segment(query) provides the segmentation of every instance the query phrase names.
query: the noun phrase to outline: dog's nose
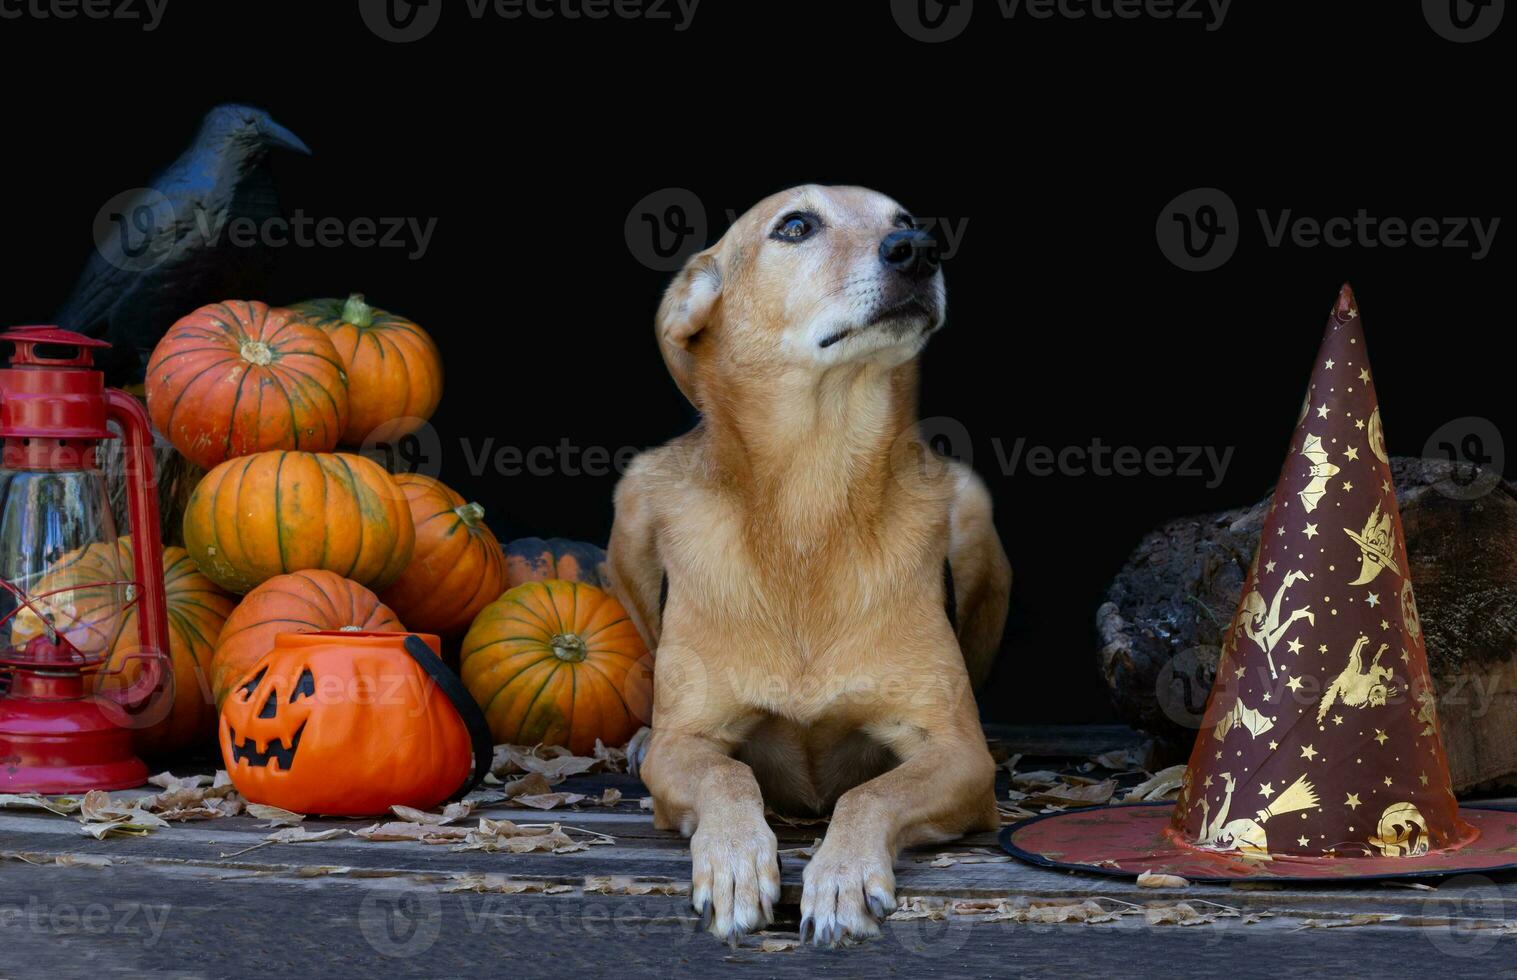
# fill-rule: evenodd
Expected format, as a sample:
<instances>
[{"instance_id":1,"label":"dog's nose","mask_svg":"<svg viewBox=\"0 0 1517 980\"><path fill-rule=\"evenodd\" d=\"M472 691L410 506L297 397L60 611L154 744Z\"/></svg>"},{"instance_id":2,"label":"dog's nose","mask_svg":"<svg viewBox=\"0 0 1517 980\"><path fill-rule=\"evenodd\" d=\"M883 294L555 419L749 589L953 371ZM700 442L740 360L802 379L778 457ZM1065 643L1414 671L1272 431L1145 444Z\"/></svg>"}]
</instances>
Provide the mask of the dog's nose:
<instances>
[{"instance_id":1,"label":"dog's nose","mask_svg":"<svg viewBox=\"0 0 1517 980\"><path fill-rule=\"evenodd\" d=\"M940 265L937 241L931 234L918 229L902 229L891 233L884 238L880 246L880 256L884 263L910 279L917 280L928 278L936 272Z\"/></svg>"}]
</instances>

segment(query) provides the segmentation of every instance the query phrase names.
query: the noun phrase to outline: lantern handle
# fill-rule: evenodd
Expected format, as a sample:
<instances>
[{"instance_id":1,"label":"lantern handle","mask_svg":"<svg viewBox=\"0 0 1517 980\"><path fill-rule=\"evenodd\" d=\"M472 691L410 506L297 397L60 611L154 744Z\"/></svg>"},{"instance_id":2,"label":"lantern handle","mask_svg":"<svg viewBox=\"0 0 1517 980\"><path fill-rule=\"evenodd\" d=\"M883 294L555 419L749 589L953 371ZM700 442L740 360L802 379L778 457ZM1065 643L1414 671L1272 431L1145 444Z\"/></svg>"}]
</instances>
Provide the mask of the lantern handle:
<instances>
[{"instance_id":1,"label":"lantern handle","mask_svg":"<svg viewBox=\"0 0 1517 980\"><path fill-rule=\"evenodd\" d=\"M133 547L132 552L137 595L140 653L133 656L142 660L142 670L136 681L124 689L109 694L127 712L141 712L157 694L172 702L173 689L162 560L161 528L157 503L157 485L151 425L142 404L125 392L113 388L106 392L108 418L117 423L123 432L123 455Z\"/></svg>"}]
</instances>

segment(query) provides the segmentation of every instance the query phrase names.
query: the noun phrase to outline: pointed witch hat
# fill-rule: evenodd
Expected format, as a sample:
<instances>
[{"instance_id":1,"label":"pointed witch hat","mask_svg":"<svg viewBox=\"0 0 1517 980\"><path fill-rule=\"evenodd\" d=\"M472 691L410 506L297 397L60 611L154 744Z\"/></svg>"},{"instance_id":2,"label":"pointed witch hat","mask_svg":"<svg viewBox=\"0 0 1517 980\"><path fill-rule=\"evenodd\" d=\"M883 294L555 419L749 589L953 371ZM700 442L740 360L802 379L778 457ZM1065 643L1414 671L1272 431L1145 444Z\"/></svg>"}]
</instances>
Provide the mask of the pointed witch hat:
<instances>
[{"instance_id":1,"label":"pointed witch hat","mask_svg":"<svg viewBox=\"0 0 1517 980\"><path fill-rule=\"evenodd\" d=\"M1227 628L1214 684L1176 804L1118 805L1043 815L1006 828L1001 841L1010 853L1038 865L1122 875L1162 871L1195 880L1376 878L1492 871L1517 866L1517 813L1457 806L1438 728L1435 703L1361 321L1351 290L1345 284L1332 311L1306 398L1235 616Z\"/></svg>"}]
</instances>

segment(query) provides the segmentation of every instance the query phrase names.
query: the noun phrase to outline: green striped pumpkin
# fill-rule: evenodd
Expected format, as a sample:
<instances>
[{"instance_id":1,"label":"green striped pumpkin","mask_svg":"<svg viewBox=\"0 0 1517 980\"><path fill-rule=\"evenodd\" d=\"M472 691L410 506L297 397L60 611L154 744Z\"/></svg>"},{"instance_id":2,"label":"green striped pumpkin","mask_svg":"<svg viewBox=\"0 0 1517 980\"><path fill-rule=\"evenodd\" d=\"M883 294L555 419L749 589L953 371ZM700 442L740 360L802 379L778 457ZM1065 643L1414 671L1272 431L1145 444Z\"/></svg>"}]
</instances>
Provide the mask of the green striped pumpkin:
<instances>
[{"instance_id":1,"label":"green striped pumpkin","mask_svg":"<svg viewBox=\"0 0 1517 980\"><path fill-rule=\"evenodd\" d=\"M346 372L349 385L349 416L340 441L352 447L393 442L419 428L435 412L443 392L443 365L440 352L427 332L409 319L368 305L360 293L344 299L317 299L296 304L290 309L328 336Z\"/></svg>"},{"instance_id":2,"label":"green striped pumpkin","mask_svg":"<svg viewBox=\"0 0 1517 980\"><path fill-rule=\"evenodd\" d=\"M358 455L273 451L228 460L210 471L191 494L182 522L185 546L204 574L222 587L242 594L276 575L311 569L326 569L378 592L396 580L411 559L416 536L405 494L390 475L371 460Z\"/></svg>"},{"instance_id":3,"label":"green striped pumpkin","mask_svg":"<svg viewBox=\"0 0 1517 980\"><path fill-rule=\"evenodd\" d=\"M550 580L529 582L509 590L481 611L463 641L460 666L463 682L484 711L497 743L563 745L579 756L593 752L597 739L608 745L622 745L651 718L651 657L621 604L607 592L585 583Z\"/></svg>"}]
</instances>

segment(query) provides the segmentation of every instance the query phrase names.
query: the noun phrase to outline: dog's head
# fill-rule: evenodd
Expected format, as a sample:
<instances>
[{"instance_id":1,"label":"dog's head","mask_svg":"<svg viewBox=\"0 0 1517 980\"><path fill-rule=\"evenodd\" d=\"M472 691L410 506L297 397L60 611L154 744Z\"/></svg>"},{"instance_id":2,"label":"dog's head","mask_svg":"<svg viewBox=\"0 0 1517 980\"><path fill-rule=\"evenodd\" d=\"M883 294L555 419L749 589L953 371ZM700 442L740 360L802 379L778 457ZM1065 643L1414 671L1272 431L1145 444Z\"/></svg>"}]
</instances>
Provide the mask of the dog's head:
<instances>
[{"instance_id":1,"label":"dog's head","mask_svg":"<svg viewBox=\"0 0 1517 980\"><path fill-rule=\"evenodd\" d=\"M735 369L750 377L797 370L822 372L837 365L867 361L891 368L915 357L943 321L946 299L936 242L898 203L883 195L863 188L806 185L771 196L740 217L717 244L691 258L666 292L655 325L665 360L680 389L700 408L702 381Z\"/></svg>"}]
</instances>

